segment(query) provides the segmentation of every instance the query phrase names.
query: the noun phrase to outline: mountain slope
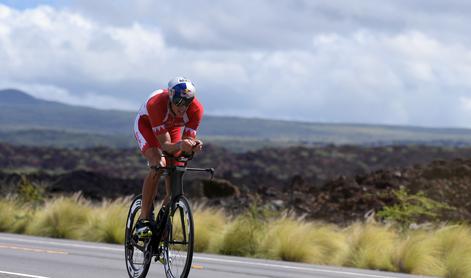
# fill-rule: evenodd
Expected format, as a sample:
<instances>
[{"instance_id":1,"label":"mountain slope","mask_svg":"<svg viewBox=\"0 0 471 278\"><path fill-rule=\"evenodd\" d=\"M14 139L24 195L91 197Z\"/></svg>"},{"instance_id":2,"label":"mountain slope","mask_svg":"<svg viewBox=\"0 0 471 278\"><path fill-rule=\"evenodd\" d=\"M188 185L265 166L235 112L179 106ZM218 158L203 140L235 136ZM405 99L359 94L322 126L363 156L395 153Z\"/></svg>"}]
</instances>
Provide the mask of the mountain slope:
<instances>
[{"instance_id":1,"label":"mountain slope","mask_svg":"<svg viewBox=\"0 0 471 278\"><path fill-rule=\"evenodd\" d=\"M19 104L21 105L36 104L42 101L35 98L21 91L14 89L6 89L4 90L0 90L0 105L4 104Z\"/></svg>"},{"instance_id":2,"label":"mountain slope","mask_svg":"<svg viewBox=\"0 0 471 278\"><path fill-rule=\"evenodd\" d=\"M257 148L269 144L273 145L300 144L380 144L403 143L471 145L471 129L445 129L391 126L351 124L326 124L289 121L227 117L205 115L199 134L204 139L238 148ZM92 134L99 134L105 143L108 140L115 142L117 137L123 138L117 145L130 146L132 139L132 129L135 112L111 110L101 110L36 99L21 91L10 89L0 91L0 141L12 143L17 143L16 137L22 139L22 144L35 145L54 145L56 142L46 141L42 138L54 138L65 143L61 146L70 146L70 137L77 138L78 144L73 143L72 146L86 146Z\"/></svg>"},{"instance_id":3,"label":"mountain slope","mask_svg":"<svg viewBox=\"0 0 471 278\"><path fill-rule=\"evenodd\" d=\"M39 128L63 130L89 132L104 134L112 134L129 132L132 121L132 112L127 112L110 110L108 111L84 107L68 105L56 102L40 100L32 97L20 91L14 90L4 90L0 92L0 129L24 129Z\"/></svg>"}]
</instances>

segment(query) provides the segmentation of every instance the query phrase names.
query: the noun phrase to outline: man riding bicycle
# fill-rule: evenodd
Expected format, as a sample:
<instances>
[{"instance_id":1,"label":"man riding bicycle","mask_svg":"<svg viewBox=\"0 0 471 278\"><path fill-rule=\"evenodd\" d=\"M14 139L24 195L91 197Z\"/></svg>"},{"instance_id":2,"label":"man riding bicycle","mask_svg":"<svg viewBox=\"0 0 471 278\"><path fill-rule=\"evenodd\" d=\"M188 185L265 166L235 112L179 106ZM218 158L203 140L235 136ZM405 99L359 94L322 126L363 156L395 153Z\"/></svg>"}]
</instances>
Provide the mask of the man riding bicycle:
<instances>
[{"instance_id":1,"label":"man riding bicycle","mask_svg":"<svg viewBox=\"0 0 471 278\"><path fill-rule=\"evenodd\" d=\"M149 171L144 181L142 192L142 203L141 214L137 223L135 231L139 238L148 238L152 236L152 232L149 219L152 203L156 196L158 183L163 171L161 170L155 170L159 167L165 167L168 162L163 156L163 151L168 153L177 155L182 152L188 153L201 151L203 144L201 140L196 139L196 133L203 115L203 106L195 97L196 89L193 83L189 80L183 77L177 77L169 81L167 89L160 89L153 92L141 107L135 120L134 129L134 134L142 154L148 160ZM165 177L165 194L163 202L164 206L169 201L170 191L170 177ZM184 127L182 137L181 127Z\"/></svg>"}]
</instances>

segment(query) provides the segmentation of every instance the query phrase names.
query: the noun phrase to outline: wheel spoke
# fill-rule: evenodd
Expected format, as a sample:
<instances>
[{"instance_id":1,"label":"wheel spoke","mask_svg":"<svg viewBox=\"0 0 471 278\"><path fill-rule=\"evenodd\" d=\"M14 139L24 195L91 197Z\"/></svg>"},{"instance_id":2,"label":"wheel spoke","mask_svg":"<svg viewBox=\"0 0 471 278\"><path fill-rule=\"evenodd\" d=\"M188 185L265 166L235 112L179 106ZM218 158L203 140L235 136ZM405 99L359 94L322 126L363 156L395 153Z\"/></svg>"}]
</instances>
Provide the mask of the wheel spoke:
<instances>
[{"instance_id":1,"label":"wheel spoke","mask_svg":"<svg viewBox=\"0 0 471 278\"><path fill-rule=\"evenodd\" d=\"M193 251L193 224L191 212L188 202L183 197L181 197L175 204L169 218L168 233L167 240L164 242L166 247L165 253L166 259L165 269L167 277L187 277L191 266Z\"/></svg>"},{"instance_id":2,"label":"wheel spoke","mask_svg":"<svg viewBox=\"0 0 471 278\"><path fill-rule=\"evenodd\" d=\"M145 277L147 273L150 266L151 258L151 249L149 245L149 241L141 242L134 238L134 228L136 224L138 218L140 214L141 206L141 200L139 195L132 201L131 207L129 211L126 225L125 246L125 252L126 266L128 273L129 277L137 278L141 278Z\"/></svg>"}]
</instances>

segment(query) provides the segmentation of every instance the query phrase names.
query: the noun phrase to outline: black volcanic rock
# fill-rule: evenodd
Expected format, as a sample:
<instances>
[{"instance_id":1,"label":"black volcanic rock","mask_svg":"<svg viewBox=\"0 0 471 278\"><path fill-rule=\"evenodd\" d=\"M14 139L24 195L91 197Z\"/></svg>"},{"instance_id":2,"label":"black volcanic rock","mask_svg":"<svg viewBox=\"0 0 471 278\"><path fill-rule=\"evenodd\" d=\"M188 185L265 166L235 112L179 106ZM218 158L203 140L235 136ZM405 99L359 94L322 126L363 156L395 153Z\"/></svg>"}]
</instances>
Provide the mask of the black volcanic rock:
<instances>
[{"instance_id":1,"label":"black volcanic rock","mask_svg":"<svg viewBox=\"0 0 471 278\"><path fill-rule=\"evenodd\" d=\"M220 179L214 179L212 180L204 180L203 183L203 188L204 196L211 199L211 198L232 197L232 196L237 197L241 194L238 188L230 182L226 180Z\"/></svg>"},{"instance_id":2,"label":"black volcanic rock","mask_svg":"<svg viewBox=\"0 0 471 278\"><path fill-rule=\"evenodd\" d=\"M190 166L203 168L214 167L216 171L214 182L205 181L207 176L196 173L185 175L185 193L193 201L202 201L211 206L223 207L232 214L237 214L254 204L280 210L288 209L312 219L319 219L337 223L344 223L361 219L367 214L398 202L394 192L403 186L412 194L423 192L428 198L451 205L457 209L448 213L446 220L467 221L471 218L471 148L447 149L428 147L402 147L386 148L340 147L268 149L247 153L233 153L212 145L206 145L204 153L195 157ZM8 194L21 179L21 175L14 173L27 173L28 179L37 184L46 184L46 193L56 194L81 192L85 197L93 199L112 198L140 193L147 168L145 162L136 149L113 149L109 148L71 149L20 147L0 144L0 193ZM43 169L43 172L32 173L31 169ZM160 186L160 197L164 187Z\"/></svg>"},{"instance_id":3,"label":"black volcanic rock","mask_svg":"<svg viewBox=\"0 0 471 278\"><path fill-rule=\"evenodd\" d=\"M106 198L111 199L123 196L136 195L140 193L142 185L142 181L133 179L126 179L112 178L105 175L94 172L86 171L75 171L58 176L56 179L49 187L49 192L54 193L69 193L82 192L84 197L99 200Z\"/></svg>"}]
</instances>

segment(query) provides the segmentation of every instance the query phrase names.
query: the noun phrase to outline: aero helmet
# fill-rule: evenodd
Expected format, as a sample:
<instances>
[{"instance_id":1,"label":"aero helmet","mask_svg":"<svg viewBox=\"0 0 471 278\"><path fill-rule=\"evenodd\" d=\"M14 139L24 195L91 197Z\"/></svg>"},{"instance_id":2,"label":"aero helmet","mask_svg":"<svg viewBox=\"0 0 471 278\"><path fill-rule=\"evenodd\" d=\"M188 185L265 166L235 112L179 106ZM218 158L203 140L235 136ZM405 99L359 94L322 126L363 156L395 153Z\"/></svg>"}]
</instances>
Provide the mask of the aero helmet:
<instances>
[{"instance_id":1,"label":"aero helmet","mask_svg":"<svg viewBox=\"0 0 471 278\"><path fill-rule=\"evenodd\" d=\"M175 105L180 106L188 106L193 100L195 96L196 89L193 83L188 79L184 77L176 77L169 81L168 88L170 99Z\"/></svg>"}]
</instances>

